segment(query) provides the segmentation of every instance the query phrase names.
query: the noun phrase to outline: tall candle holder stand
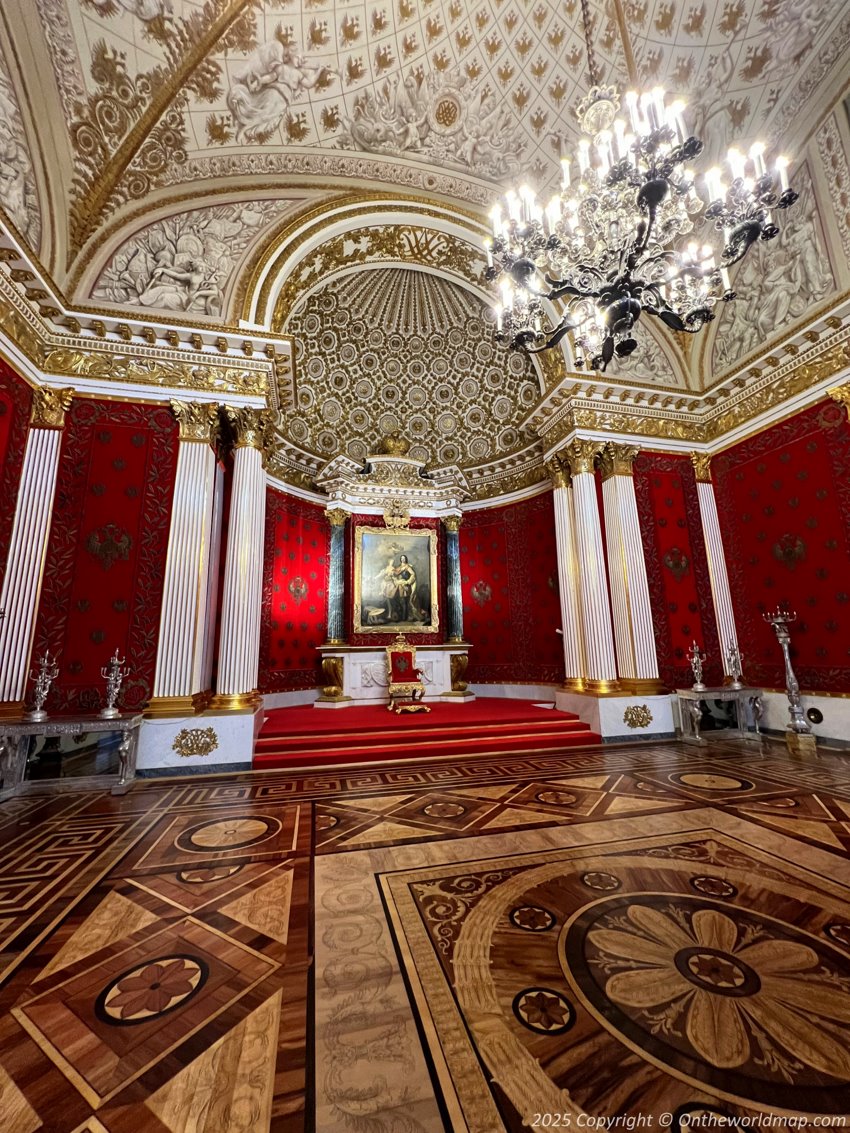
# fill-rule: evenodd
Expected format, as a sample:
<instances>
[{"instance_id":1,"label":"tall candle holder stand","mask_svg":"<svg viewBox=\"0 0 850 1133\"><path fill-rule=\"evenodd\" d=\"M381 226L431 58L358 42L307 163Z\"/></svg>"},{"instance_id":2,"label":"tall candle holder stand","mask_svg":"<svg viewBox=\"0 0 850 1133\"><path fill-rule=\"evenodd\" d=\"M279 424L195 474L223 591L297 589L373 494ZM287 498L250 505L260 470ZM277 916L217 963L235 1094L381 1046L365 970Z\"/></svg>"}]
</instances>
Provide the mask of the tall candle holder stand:
<instances>
[{"instance_id":1,"label":"tall candle holder stand","mask_svg":"<svg viewBox=\"0 0 850 1133\"><path fill-rule=\"evenodd\" d=\"M30 679L34 681L33 700L33 709L26 713L26 719L35 722L45 721L49 716L44 709L44 705L49 694L51 686L59 673L59 668L56 662L56 658L47 651L40 660L37 672L30 671Z\"/></svg>"},{"instance_id":2,"label":"tall candle holder stand","mask_svg":"<svg viewBox=\"0 0 850 1133\"><path fill-rule=\"evenodd\" d=\"M706 687L703 681L703 663L706 659L706 654L701 651L695 639L686 655L689 661L694 678L693 689L700 691Z\"/></svg>"},{"instance_id":3,"label":"tall candle holder stand","mask_svg":"<svg viewBox=\"0 0 850 1133\"><path fill-rule=\"evenodd\" d=\"M796 752L816 750L816 740L806 719L801 701L799 684L793 669L790 656L790 636L789 627L797 618L797 613L781 606L772 612L766 612L763 616L765 621L772 626L783 654L786 684L786 694L788 699L790 720L786 729L786 739L789 749Z\"/></svg>"},{"instance_id":4,"label":"tall candle holder stand","mask_svg":"<svg viewBox=\"0 0 850 1133\"><path fill-rule=\"evenodd\" d=\"M100 717L108 719L115 718L120 715L120 710L116 707L123 680L130 674L130 667L124 667L125 658L119 658L119 652L117 647L107 666L101 667L101 675L106 681L106 703L99 713Z\"/></svg>"},{"instance_id":5,"label":"tall candle holder stand","mask_svg":"<svg viewBox=\"0 0 850 1133\"><path fill-rule=\"evenodd\" d=\"M727 660L729 669L729 673L732 678L731 683L731 687L736 689L743 687L742 655L736 645L733 644L729 646L727 653Z\"/></svg>"}]
</instances>

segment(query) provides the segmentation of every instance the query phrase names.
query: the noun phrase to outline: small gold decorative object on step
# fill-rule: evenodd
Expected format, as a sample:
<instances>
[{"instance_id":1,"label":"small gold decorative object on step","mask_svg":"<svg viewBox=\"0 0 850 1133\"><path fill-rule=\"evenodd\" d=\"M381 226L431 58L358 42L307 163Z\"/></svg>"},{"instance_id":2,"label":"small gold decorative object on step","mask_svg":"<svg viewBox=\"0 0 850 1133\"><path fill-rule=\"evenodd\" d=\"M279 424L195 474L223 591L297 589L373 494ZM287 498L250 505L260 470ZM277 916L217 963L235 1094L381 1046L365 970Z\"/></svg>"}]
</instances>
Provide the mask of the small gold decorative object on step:
<instances>
[{"instance_id":1,"label":"small gold decorative object on step","mask_svg":"<svg viewBox=\"0 0 850 1133\"><path fill-rule=\"evenodd\" d=\"M623 721L631 728L645 728L652 722L653 718L652 714L647 705L631 705L626 708L624 712Z\"/></svg>"},{"instance_id":2,"label":"small gold decorative object on step","mask_svg":"<svg viewBox=\"0 0 850 1133\"><path fill-rule=\"evenodd\" d=\"M218 749L218 735L213 727L205 728L185 728L176 734L172 747L175 752L182 757L201 756L208 755Z\"/></svg>"}]
</instances>

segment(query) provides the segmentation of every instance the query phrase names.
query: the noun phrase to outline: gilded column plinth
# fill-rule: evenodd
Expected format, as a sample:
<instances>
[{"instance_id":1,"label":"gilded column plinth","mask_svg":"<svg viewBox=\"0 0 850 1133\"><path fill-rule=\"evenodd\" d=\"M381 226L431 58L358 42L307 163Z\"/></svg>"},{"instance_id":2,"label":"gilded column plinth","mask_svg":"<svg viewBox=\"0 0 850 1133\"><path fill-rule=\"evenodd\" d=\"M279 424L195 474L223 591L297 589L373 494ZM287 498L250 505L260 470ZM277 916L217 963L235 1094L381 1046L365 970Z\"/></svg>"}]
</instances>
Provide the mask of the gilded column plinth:
<instances>
[{"instance_id":1,"label":"gilded column plinth","mask_svg":"<svg viewBox=\"0 0 850 1133\"><path fill-rule=\"evenodd\" d=\"M217 689L208 706L212 711L237 711L256 708L262 701L257 689L259 656L265 511L265 478L263 455L271 418L265 410L225 406L223 413L234 439L233 479L226 551L218 660Z\"/></svg>"},{"instance_id":2,"label":"gilded column plinth","mask_svg":"<svg viewBox=\"0 0 850 1133\"><path fill-rule=\"evenodd\" d=\"M585 691L598 696L616 695L623 690L618 680L606 570L596 489L595 463L603 447L600 441L575 438L561 453L571 472L575 523L575 544L579 583L580 605L585 657Z\"/></svg>"},{"instance_id":3,"label":"gilded column plinth","mask_svg":"<svg viewBox=\"0 0 850 1133\"><path fill-rule=\"evenodd\" d=\"M603 483L602 488L614 636L619 677L626 689L645 694L656 694L665 690L659 678L651 605L633 476L633 464L640 450L639 446L608 442L600 453L600 467Z\"/></svg>"},{"instance_id":4,"label":"gilded column plinth","mask_svg":"<svg viewBox=\"0 0 850 1133\"><path fill-rule=\"evenodd\" d=\"M14 514L8 557L0 597L0 608L6 612L0 623L0 719L20 716L23 705L47 546L65 416L72 402L73 390L65 388L43 387L34 391L30 422Z\"/></svg>"},{"instance_id":5,"label":"gilded column plinth","mask_svg":"<svg viewBox=\"0 0 850 1133\"><path fill-rule=\"evenodd\" d=\"M329 574L327 628L327 644L334 645L343 644L345 639L345 526L350 514L342 508L334 507L327 510L325 514L330 527Z\"/></svg>"},{"instance_id":6,"label":"gilded column plinth","mask_svg":"<svg viewBox=\"0 0 850 1133\"><path fill-rule=\"evenodd\" d=\"M216 459L213 447L218 433L218 408L215 404L172 401L171 406L179 425L178 455L164 583L153 694L145 713L151 717L183 716L203 710L211 699L206 678L205 650L208 617L211 612L209 598L210 568L215 552L212 535L215 526L216 482Z\"/></svg>"},{"instance_id":7,"label":"gilded column plinth","mask_svg":"<svg viewBox=\"0 0 850 1133\"><path fill-rule=\"evenodd\" d=\"M738 648L738 643L729 581L710 467L710 455L692 452L691 459L695 472L701 522L709 570L712 598L720 646L723 670L727 677L732 677L728 657L730 647Z\"/></svg>"},{"instance_id":8,"label":"gilded column plinth","mask_svg":"<svg viewBox=\"0 0 850 1133\"><path fill-rule=\"evenodd\" d=\"M564 689L576 692L585 691L585 674L584 646L580 602L580 591L575 528L575 514L572 484L569 470L556 455L545 464L553 483L553 502L558 568L562 639L565 672Z\"/></svg>"},{"instance_id":9,"label":"gilded column plinth","mask_svg":"<svg viewBox=\"0 0 850 1133\"><path fill-rule=\"evenodd\" d=\"M463 614L459 538L459 531L462 520L461 515L445 516L442 521L446 532L447 598L447 639L450 644L463 643Z\"/></svg>"}]
</instances>

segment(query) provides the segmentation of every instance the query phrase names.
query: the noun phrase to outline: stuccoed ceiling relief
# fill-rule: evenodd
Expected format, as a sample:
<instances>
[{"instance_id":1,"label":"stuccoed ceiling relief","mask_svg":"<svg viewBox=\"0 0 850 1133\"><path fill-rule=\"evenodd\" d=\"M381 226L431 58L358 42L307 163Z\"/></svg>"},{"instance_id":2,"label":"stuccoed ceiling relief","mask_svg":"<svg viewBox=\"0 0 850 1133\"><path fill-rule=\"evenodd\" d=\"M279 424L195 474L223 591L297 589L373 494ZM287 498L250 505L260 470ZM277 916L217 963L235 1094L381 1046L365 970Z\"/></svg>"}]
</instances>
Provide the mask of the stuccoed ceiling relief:
<instances>
[{"instance_id":1,"label":"stuccoed ceiling relief","mask_svg":"<svg viewBox=\"0 0 850 1133\"><path fill-rule=\"evenodd\" d=\"M331 279L296 306L284 329L296 339L296 393L294 407L283 416L286 439L326 459L342 452L358 462L379 451L384 435L398 431L412 444L409 455L435 466L477 467L537 444L536 434L523 426L542 393L535 371L528 357L495 343L491 311L467 289L424 271L390 267L375 267Z\"/></svg>"},{"instance_id":2,"label":"stuccoed ceiling relief","mask_svg":"<svg viewBox=\"0 0 850 1133\"><path fill-rule=\"evenodd\" d=\"M24 129L18 98L11 79L5 57L0 49L0 205L20 233L34 251L38 252L41 236L41 218L29 145Z\"/></svg>"}]
</instances>

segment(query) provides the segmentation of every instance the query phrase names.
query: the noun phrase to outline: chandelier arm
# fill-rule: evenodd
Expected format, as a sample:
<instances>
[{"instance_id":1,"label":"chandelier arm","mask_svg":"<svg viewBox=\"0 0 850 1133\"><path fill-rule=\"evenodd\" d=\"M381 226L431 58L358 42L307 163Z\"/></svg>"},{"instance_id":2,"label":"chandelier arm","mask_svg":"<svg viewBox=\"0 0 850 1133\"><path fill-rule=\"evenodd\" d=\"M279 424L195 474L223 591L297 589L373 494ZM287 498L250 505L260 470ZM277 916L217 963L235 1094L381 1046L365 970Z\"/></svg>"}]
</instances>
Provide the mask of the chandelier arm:
<instances>
[{"instance_id":1,"label":"chandelier arm","mask_svg":"<svg viewBox=\"0 0 850 1133\"><path fill-rule=\"evenodd\" d=\"M541 353L558 345L565 336L579 325L565 315L552 333L547 337L542 345L538 347L532 347L525 341L520 342L520 338L526 336L518 336L517 343L529 354ZM534 337L531 332L527 332L528 341L533 341Z\"/></svg>"}]
</instances>

